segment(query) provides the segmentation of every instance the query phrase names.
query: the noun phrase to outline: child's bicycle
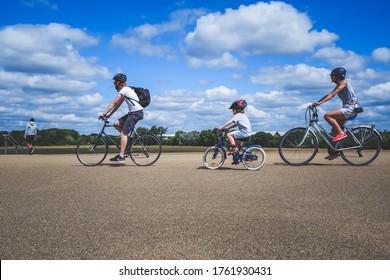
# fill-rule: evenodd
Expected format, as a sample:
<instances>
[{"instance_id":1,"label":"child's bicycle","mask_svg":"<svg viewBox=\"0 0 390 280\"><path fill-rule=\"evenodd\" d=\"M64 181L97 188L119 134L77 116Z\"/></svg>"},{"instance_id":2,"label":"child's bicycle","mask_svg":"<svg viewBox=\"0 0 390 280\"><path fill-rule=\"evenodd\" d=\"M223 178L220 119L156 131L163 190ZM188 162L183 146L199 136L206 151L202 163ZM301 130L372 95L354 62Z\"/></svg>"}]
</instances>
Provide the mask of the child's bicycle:
<instances>
[{"instance_id":1,"label":"child's bicycle","mask_svg":"<svg viewBox=\"0 0 390 280\"><path fill-rule=\"evenodd\" d=\"M240 144L238 153L232 154L233 158L233 162L237 164L241 162L247 169L252 170L257 170L261 168L264 164L266 159L266 155L264 151L260 145L251 145L247 147L243 147ZM219 133L217 128L216 130L218 142L215 146L209 147L204 153L203 158L203 162L206 167L210 169L217 169L221 167L227 157L227 151L229 151L225 133ZM248 138L238 139L241 141L245 141L249 140L249 136Z\"/></svg>"},{"instance_id":2,"label":"child's bicycle","mask_svg":"<svg viewBox=\"0 0 390 280\"><path fill-rule=\"evenodd\" d=\"M319 123L318 116L318 108L308 107L306 110L305 117L307 125L303 127L294 128L286 132L281 139L279 146L279 153L282 159L288 164L297 166L307 164L314 158L318 151L319 147L319 138L323 140L328 147L329 152L335 154L340 154L344 161L351 165L361 166L366 165L374 161L381 151L382 140L381 136L375 128L374 130L374 125L357 125L345 126L347 137L334 143L332 140L333 136L328 133ZM350 121L355 120L356 116L346 120Z\"/></svg>"},{"instance_id":3,"label":"child's bicycle","mask_svg":"<svg viewBox=\"0 0 390 280\"><path fill-rule=\"evenodd\" d=\"M104 120L103 126L98 134L92 134L82 138L77 145L76 154L79 161L86 166L95 166L103 162L107 155L109 150L109 144L110 142L119 149L121 149L117 142L113 139L104 131L106 127L113 127L113 125L109 125L109 120ZM135 164L141 166L148 166L153 164L159 159L161 152L161 144L158 137L150 133L143 133L139 134L133 129L129 134L128 144L126 150L125 156L130 157Z\"/></svg>"}]
</instances>

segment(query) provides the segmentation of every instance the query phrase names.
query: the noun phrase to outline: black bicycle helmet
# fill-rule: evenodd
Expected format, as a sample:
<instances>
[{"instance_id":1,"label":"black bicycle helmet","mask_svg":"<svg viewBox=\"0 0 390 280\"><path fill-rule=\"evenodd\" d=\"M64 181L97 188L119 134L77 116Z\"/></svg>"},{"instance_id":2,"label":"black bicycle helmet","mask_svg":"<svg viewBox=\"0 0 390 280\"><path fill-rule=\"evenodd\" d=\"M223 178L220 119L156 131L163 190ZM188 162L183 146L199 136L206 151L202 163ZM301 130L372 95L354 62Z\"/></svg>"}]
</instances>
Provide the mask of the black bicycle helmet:
<instances>
[{"instance_id":1,"label":"black bicycle helmet","mask_svg":"<svg viewBox=\"0 0 390 280\"><path fill-rule=\"evenodd\" d=\"M120 73L116 74L113 78L113 79L122 83L125 83L127 79L127 76L125 74Z\"/></svg>"},{"instance_id":2,"label":"black bicycle helmet","mask_svg":"<svg viewBox=\"0 0 390 280\"><path fill-rule=\"evenodd\" d=\"M347 72L345 68L341 67L336 67L338 68L333 69L330 75L331 76L335 75L340 76L343 78L345 78Z\"/></svg>"},{"instance_id":3,"label":"black bicycle helmet","mask_svg":"<svg viewBox=\"0 0 390 280\"><path fill-rule=\"evenodd\" d=\"M247 106L247 102L245 100L241 99L234 101L230 107L229 109L237 110L241 110L245 108Z\"/></svg>"}]
</instances>

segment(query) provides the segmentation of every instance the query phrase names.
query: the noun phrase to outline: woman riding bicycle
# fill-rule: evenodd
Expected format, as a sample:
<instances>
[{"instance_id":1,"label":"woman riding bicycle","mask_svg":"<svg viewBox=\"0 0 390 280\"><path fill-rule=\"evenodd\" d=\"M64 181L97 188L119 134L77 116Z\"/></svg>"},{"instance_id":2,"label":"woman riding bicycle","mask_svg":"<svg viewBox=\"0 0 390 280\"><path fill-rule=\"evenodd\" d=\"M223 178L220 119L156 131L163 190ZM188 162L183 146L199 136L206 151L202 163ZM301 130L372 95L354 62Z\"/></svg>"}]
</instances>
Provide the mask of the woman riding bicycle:
<instances>
[{"instance_id":1,"label":"woman riding bicycle","mask_svg":"<svg viewBox=\"0 0 390 280\"><path fill-rule=\"evenodd\" d=\"M348 136L343 130L344 125L347 119L352 117L356 115L355 108L359 107L358 99L349 81L345 79L346 73L347 71L342 67L338 67L333 69L330 75L332 82L336 84L336 86L333 91L326 95L318 101L313 103L312 106L314 107L318 106L327 101L331 99L337 94L342 101L342 108L334 110L329 112L324 115L324 119L332 126L332 134L334 137L331 141L336 142ZM331 160L339 156L339 153L332 153L330 150L330 154L325 158Z\"/></svg>"}]
</instances>

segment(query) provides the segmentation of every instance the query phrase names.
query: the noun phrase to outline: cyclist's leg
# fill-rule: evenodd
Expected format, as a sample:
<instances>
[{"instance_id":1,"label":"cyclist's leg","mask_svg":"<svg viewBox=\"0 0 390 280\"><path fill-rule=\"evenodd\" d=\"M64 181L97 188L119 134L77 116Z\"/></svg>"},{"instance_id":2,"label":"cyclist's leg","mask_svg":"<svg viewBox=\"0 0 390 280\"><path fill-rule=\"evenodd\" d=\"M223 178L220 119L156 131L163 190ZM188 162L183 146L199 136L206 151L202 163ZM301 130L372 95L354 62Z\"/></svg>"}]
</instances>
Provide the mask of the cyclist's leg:
<instances>
[{"instance_id":1,"label":"cyclist's leg","mask_svg":"<svg viewBox=\"0 0 390 280\"><path fill-rule=\"evenodd\" d=\"M337 109L327 113L324 115L324 119L332 126L332 131L333 136L335 136L333 133L337 133L335 134L341 133L343 132L342 127L340 127L341 122L343 125L345 121L345 117L341 109Z\"/></svg>"},{"instance_id":2,"label":"cyclist's leg","mask_svg":"<svg viewBox=\"0 0 390 280\"><path fill-rule=\"evenodd\" d=\"M124 149L122 149L122 148L125 143L126 146L127 142L127 134L124 134L123 132L123 128L128 118L128 113L117 120L116 120L114 124L114 128L120 133L120 149L119 158L118 155L113 158L110 159L110 161L123 161L124 159Z\"/></svg>"},{"instance_id":3,"label":"cyclist's leg","mask_svg":"<svg viewBox=\"0 0 390 280\"><path fill-rule=\"evenodd\" d=\"M229 153L230 154L238 152L238 150L234 134L235 132L236 131L231 131L233 132L230 132L226 135L229 142L231 146L231 149Z\"/></svg>"},{"instance_id":4,"label":"cyclist's leg","mask_svg":"<svg viewBox=\"0 0 390 280\"><path fill-rule=\"evenodd\" d=\"M128 139L128 135L135 127L135 126L139 120L143 119L143 110L139 110L141 111L131 112L129 113L123 126L121 131L121 135L120 156L124 157L125 152L127 145Z\"/></svg>"}]
</instances>

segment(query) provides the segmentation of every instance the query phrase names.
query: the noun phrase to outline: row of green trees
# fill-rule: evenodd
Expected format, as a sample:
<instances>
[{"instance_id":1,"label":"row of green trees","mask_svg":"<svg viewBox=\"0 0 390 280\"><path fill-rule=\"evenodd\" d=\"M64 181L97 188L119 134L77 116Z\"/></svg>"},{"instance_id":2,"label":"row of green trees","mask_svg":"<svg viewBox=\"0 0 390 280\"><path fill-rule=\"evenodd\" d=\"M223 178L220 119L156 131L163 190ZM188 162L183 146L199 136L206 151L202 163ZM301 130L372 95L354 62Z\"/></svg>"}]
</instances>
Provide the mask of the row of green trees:
<instances>
[{"instance_id":1,"label":"row of green trees","mask_svg":"<svg viewBox=\"0 0 390 280\"><path fill-rule=\"evenodd\" d=\"M137 133L150 132L160 137L163 145L180 146L210 146L215 144L217 139L216 132L215 130L204 130L200 132L196 131L184 132L186 131L177 131L174 135L170 136L166 135L168 128L154 126L149 129L142 127L137 128ZM39 130L36 145L41 146L72 145L76 145L83 136L76 131L71 129L61 129L53 128L49 129ZM278 133L273 134L265 132L256 132L246 144L259 144L264 147L278 147L281 135ZM25 143L24 136L24 131L18 131L16 130L11 132L12 137L21 144ZM390 133L381 133L383 140L383 149L390 149ZM4 146L5 137L0 138L0 146ZM5 131L0 131L1 135L8 133Z\"/></svg>"}]
</instances>

